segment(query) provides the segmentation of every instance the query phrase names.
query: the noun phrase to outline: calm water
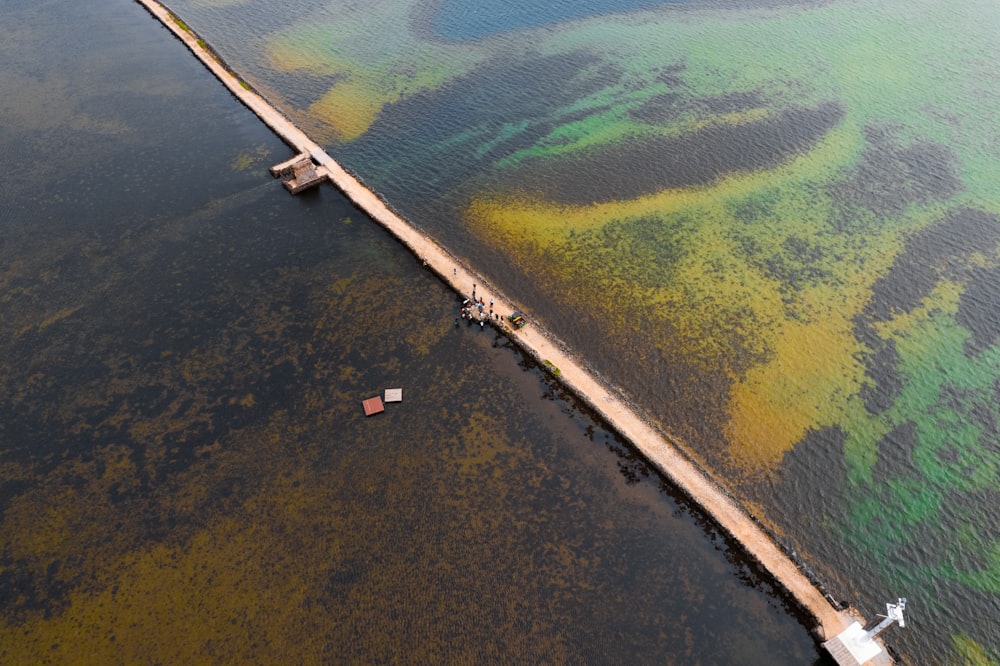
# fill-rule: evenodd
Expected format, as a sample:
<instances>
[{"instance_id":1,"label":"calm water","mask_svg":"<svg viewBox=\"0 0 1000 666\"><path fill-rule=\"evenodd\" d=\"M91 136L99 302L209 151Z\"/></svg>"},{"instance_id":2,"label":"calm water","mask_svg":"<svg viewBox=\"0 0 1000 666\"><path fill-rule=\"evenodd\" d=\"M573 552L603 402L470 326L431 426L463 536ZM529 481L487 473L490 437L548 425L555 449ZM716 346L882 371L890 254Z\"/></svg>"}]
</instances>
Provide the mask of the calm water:
<instances>
[{"instance_id":1,"label":"calm water","mask_svg":"<svg viewBox=\"0 0 1000 666\"><path fill-rule=\"evenodd\" d=\"M908 628L890 639L913 663L999 662L1000 539L1000 400L1000 208L997 68L997 4L980 0L958 2L550 3L531 5L399 0L371 5L315 0L289 16L270 0L237 3L177 0L176 8L243 73L400 210L497 281L710 467L841 598L871 616L901 594L910 599Z\"/></svg>"},{"instance_id":2,"label":"calm water","mask_svg":"<svg viewBox=\"0 0 1000 666\"><path fill-rule=\"evenodd\" d=\"M293 199L265 171L289 151L210 77L209 73L136 4L114 0L86 4L12 1L0 11L3 89L18 91L0 106L0 145L16 170L0 183L0 415L0 609L0 661L7 663L168 663L492 662L824 664L808 632L769 583L623 445L492 333L453 328L457 299L384 234L329 188ZM362 417L359 401L391 386L404 386L405 401L372 420Z\"/></svg>"},{"instance_id":3,"label":"calm water","mask_svg":"<svg viewBox=\"0 0 1000 666\"><path fill-rule=\"evenodd\" d=\"M435 31L439 36L449 39L466 39L479 38L512 30L545 25L580 18L655 7L671 0L584 0L580 2L572 2L565 0L542 3L526 2L512 2L500 4L478 0L447 0L438 4L434 14L432 24ZM672 0L674 2L690 2L693 0Z\"/></svg>"}]
</instances>

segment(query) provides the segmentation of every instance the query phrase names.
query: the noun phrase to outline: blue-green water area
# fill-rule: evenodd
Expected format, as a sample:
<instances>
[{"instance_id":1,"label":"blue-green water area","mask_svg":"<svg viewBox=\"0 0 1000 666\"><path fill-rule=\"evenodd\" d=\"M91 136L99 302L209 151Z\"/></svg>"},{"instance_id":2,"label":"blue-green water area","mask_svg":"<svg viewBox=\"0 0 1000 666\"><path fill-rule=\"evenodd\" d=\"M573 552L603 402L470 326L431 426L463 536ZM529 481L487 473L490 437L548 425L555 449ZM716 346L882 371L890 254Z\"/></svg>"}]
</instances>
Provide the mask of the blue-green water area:
<instances>
[{"instance_id":1,"label":"blue-green water area","mask_svg":"<svg viewBox=\"0 0 1000 666\"><path fill-rule=\"evenodd\" d=\"M569 398L501 335L455 325L458 297L334 190L326 188L293 198L265 170L291 152L229 94L170 34L135 3L119 0L78 3L13 0L0 8L0 89L18 92L0 101L0 150L10 168L0 185L0 658L4 664L223 663L545 663L826 664L803 621L771 582L604 426ZM405 399L366 419L360 401L401 386Z\"/></svg>"},{"instance_id":2,"label":"blue-green water area","mask_svg":"<svg viewBox=\"0 0 1000 666\"><path fill-rule=\"evenodd\" d=\"M309 0L290 13L275 0L175 0L176 9L248 79L398 210L504 289L698 460L822 580L833 595L872 617L900 595L909 598L907 627L889 639L911 663L1000 663L1000 398L1000 75L1000 8L990 0L783 1L654 3L542 3L536 12L507 3Z\"/></svg>"},{"instance_id":3,"label":"blue-green water area","mask_svg":"<svg viewBox=\"0 0 1000 666\"><path fill-rule=\"evenodd\" d=\"M694 0L584 0L575 2L571 0L555 0L551 2L532 2L528 0L500 3L477 0L440 0L435 8L432 25L436 34L446 39L473 39L513 30L546 25L586 17L652 8L669 2L678 3L690 2Z\"/></svg>"}]
</instances>

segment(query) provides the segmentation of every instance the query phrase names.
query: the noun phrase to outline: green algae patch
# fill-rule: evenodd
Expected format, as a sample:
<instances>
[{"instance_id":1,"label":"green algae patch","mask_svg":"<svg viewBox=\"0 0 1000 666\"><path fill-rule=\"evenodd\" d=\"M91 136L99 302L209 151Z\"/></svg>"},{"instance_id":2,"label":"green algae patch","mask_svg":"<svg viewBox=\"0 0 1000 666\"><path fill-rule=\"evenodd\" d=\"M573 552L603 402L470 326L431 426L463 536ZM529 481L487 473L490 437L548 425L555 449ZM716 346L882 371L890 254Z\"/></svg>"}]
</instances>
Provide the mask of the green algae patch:
<instances>
[{"instance_id":1,"label":"green algae patch","mask_svg":"<svg viewBox=\"0 0 1000 666\"><path fill-rule=\"evenodd\" d=\"M332 126L338 141L350 141L362 135L375 123L383 107L424 91L435 89L451 79L468 71L486 56L463 46L421 41L411 29L413 9L404 3L377 3L373 5L338 8L333 15L316 19L313 25L293 29L272 39L268 49L268 57L279 69L290 72L301 71L328 79L330 84L326 92L312 102L309 108L310 114ZM370 39L371 32L379 33L381 39ZM391 42L384 39L392 32ZM394 25L390 32L383 28Z\"/></svg>"},{"instance_id":2,"label":"green algae patch","mask_svg":"<svg viewBox=\"0 0 1000 666\"><path fill-rule=\"evenodd\" d=\"M184 22L180 19L171 13L168 13L169 18L181 29L186 32L191 32L189 26Z\"/></svg>"},{"instance_id":3,"label":"green algae patch","mask_svg":"<svg viewBox=\"0 0 1000 666\"><path fill-rule=\"evenodd\" d=\"M310 113L325 121L333 127L339 139L346 141L356 138L365 132L375 121L390 95L378 92L379 84L374 82L356 81L352 75L348 74L345 81L334 85L322 98L309 107Z\"/></svg>"},{"instance_id":4,"label":"green algae patch","mask_svg":"<svg viewBox=\"0 0 1000 666\"><path fill-rule=\"evenodd\" d=\"M963 633L954 635L952 639L954 647L956 651L962 660L962 663L968 666L997 666L1000 662L1000 657L995 656L991 657L989 653L985 647L978 643L966 634Z\"/></svg>"},{"instance_id":5,"label":"green algae patch","mask_svg":"<svg viewBox=\"0 0 1000 666\"><path fill-rule=\"evenodd\" d=\"M270 158L270 152L262 146L254 150L250 151L243 151L233 159L230 164L230 168L235 171L248 171L263 166L264 162Z\"/></svg>"}]
</instances>

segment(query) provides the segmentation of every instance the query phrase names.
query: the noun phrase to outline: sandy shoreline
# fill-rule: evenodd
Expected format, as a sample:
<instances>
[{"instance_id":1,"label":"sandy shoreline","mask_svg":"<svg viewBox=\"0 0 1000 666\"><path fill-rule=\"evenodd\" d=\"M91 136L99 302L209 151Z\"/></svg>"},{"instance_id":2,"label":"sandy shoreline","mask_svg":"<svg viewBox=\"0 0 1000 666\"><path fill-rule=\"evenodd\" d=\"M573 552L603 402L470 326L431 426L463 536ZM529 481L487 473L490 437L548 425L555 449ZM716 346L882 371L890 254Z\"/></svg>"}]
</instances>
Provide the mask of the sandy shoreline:
<instances>
[{"instance_id":1,"label":"sandy shoreline","mask_svg":"<svg viewBox=\"0 0 1000 666\"><path fill-rule=\"evenodd\" d=\"M626 403L612 392L539 328L530 326L508 333L516 343L540 362L548 361L560 370L558 380L627 439L668 479L695 502L784 588L806 612L815 618L817 636L822 640L832 638L858 619L852 612L838 610L748 514L692 463L665 437L648 424ZM323 149L261 97L246 87L209 52L198 43L197 37L177 23L167 9L152 0L137 1L177 36L216 76L226 87L294 150L312 155L319 165L316 172L327 177L356 205L391 233L460 294L469 294L475 284L477 295L495 299L495 309L502 313L523 309L501 294L472 269L465 266L446 250L398 216L377 196L326 154Z\"/></svg>"}]
</instances>

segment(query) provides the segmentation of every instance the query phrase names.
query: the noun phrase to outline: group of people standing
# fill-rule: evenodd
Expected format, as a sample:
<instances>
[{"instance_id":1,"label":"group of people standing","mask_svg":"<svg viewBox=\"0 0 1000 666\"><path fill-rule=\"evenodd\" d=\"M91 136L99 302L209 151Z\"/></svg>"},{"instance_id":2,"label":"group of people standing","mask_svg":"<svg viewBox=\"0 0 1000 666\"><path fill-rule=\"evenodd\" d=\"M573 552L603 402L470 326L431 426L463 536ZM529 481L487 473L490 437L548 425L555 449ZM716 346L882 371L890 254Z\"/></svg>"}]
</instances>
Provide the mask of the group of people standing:
<instances>
[{"instance_id":1,"label":"group of people standing","mask_svg":"<svg viewBox=\"0 0 1000 666\"><path fill-rule=\"evenodd\" d=\"M499 326L502 320L499 313L494 314L493 309L493 299L490 299L487 313L487 305L484 298L479 297L477 301L476 292L476 285L473 285L472 297L464 299L461 309L461 319L473 323L478 322L483 329L486 321L491 321L495 318ZM456 328L459 324L459 318L456 318L454 324Z\"/></svg>"}]
</instances>

